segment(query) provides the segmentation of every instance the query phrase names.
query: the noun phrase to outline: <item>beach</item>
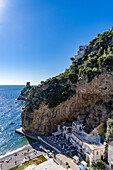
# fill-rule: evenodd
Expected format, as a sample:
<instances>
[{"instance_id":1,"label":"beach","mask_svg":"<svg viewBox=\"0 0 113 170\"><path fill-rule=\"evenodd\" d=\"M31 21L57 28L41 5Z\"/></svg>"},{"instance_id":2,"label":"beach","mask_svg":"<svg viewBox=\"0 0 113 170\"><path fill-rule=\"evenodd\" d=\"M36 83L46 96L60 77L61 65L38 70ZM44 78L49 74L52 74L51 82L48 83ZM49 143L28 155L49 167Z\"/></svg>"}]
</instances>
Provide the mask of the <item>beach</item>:
<instances>
[{"instance_id":1,"label":"beach","mask_svg":"<svg viewBox=\"0 0 113 170\"><path fill-rule=\"evenodd\" d=\"M19 149L5 155L1 156L0 157L0 170L8 170L21 164L25 162L25 157L26 159L27 162L29 157L31 159L32 159L38 156L43 155L47 160L48 158L48 157L46 153L42 151L39 151L39 144L40 143L36 142L31 146L32 145L27 145Z\"/></svg>"}]
</instances>

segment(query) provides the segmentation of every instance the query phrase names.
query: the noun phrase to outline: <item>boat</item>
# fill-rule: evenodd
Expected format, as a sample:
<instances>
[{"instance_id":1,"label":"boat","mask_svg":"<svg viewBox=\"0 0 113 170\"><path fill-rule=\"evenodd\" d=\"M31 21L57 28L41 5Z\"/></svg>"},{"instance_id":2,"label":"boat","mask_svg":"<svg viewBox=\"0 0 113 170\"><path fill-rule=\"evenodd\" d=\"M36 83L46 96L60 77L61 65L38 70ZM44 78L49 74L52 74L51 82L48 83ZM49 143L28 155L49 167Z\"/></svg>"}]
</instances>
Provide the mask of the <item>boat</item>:
<instances>
[{"instance_id":1,"label":"boat","mask_svg":"<svg viewBox=\"0 0 113 170\"><path fill-rule=\"evenodd\" d=\"M15 122L11 122L11 124L15 124Z\"/></svg>"}]
</instances>

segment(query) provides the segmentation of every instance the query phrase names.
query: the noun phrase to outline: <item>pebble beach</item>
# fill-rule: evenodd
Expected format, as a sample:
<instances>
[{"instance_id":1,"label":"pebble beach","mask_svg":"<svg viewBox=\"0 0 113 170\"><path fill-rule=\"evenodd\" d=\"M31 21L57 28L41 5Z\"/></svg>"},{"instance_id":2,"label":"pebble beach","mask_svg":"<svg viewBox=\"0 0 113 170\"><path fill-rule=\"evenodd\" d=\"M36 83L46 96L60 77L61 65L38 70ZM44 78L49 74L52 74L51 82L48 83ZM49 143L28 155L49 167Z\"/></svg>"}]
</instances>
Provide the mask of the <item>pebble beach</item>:
<instances>
[{"instance_id":1,"label":"pebble beach","mask_svg":"<svg viewBox=\"0 0 113 170\"><path fill-rule=\"evenodd\" d=\"M39 148L37 141L33 146L29 145L27 145L21 148L10 153L3 156L0 156L0 170L8 170L21 164L24 163L24 162L29 160L29 158L32 159L38 156L43 155L45 158L46 156L46 160L48 158L46 153L41 151L38 151L38 146ZM37 145L37 150L36 148ZM35 146L35 150L34 148Z\"/></svg>"}]
</instances>

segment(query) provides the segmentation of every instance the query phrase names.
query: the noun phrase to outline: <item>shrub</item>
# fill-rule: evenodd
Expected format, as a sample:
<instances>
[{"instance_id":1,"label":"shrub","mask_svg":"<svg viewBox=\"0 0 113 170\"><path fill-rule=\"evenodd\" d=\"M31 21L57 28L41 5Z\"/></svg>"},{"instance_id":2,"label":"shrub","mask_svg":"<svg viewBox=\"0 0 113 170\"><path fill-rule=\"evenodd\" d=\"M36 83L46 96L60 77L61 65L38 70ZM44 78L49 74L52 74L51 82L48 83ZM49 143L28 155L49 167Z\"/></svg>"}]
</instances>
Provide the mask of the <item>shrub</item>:
<instances>
[{"instance_id":1,"label":"shrub","mask_svg":"<svg viewBox=\"0 0 113 170\"><path fill-rule=\"evenodd\" d=\"M101 169L99 168L104 169L106 168L104 164L101 162L97 162L96 167L96 168Z\"/></svg>"},{"instance_id":2,"label":"shrub","mask_svg":"<svg viewBox=\"0 0 113 170\"><path fill-rule=\"evenodd\" d=\"M70 60L74 61L76 59L73 57L71 57Z\"/></svg>"}]
</instances>

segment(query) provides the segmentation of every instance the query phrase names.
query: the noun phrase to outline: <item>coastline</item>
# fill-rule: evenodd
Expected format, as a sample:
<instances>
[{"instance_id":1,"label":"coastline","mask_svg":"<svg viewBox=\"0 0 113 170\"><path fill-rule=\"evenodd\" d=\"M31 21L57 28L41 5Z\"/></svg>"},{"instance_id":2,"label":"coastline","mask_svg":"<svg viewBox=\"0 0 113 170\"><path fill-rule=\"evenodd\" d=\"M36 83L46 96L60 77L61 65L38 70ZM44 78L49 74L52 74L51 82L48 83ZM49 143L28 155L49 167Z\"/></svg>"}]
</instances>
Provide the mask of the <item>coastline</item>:
<instances>
[{"instance_id":1,"label":"coastline","mask_svg":"<svg viewBox=\"0 0 113 170\"><path fill-rule=\"evenodd\" d=\"M6 157L10 156L18 152L23 151L21 150L28 148L26 147L31 147L31 145L29 144L27 144L23 146L18 148L11 151L9 151L5 154L4 155L0 155L0 160L5 158ZM40 142L34 142L32 145L38 144Z\"/></svg>"},{"instance_id":2,"label":"coastline","mask_svg":"<svg viewBox=\"0 0 113 170\"><path fill-rule=\"evenodd\" d=\"M3 169L7 170L12 168L20 164L23 164L21 163L25 160L25 154L27 155L26 157L29 156L30 156L31 159L40 155L46 156L46 153L41 151L39 151L40 142L39 144L39 142L35 142L31 145L33 146L29 145L31 144L25 145L22 147L10 152L8 152L4 155L1 155L0 158L0 165L2 168ZM16 164L15 165L15 160L18 163ZM30 150L30 152L27 151ZM36 154L33 153L37 152L36 153ZM6 161L8 160L9 162ZM15 155L16 153L16 157Z\"/></svg>"},{"instance_id":3,"label":"coastline","mask_svg":"<svg viewBox=\"0 0 113 170\"><path fill-rule=\"evenodd\" d=\"M18 152L23 150L24 149L28 146L30 145L28 144L29 145L25 145L17 149L11 150L13 151L9 151L5 154L4 155L0 155L0 159L4 159L4 158L12 155Z\"/></svg>"},{"instance_id":4,"label":"coastline","mask_svg":"<svg viewBox=\"0 0 113 170\"><path fill-rule=\"evenodd\" d=\"M27 142L21 146L16 145L18 146L14 148L10 148L12 149L8 151L5 152L7 153L4 153L0 152L0 161L3 159L7 159L7 158L12 156L16 153L23 151L29 147L33 147L28 143ZM17 103L19 101L25 104L26 100L25 99L23 100L24 99L19 99L19 97L14 99L15 103ZM37 143L37 142L34 141L32 144L33 145ZM21 109L21 111L23 107L22 105ZM15 122L14 124L16 124ZM15 140L15 139L14 138L14 140Z\"/></svg>"}]
</instances>

